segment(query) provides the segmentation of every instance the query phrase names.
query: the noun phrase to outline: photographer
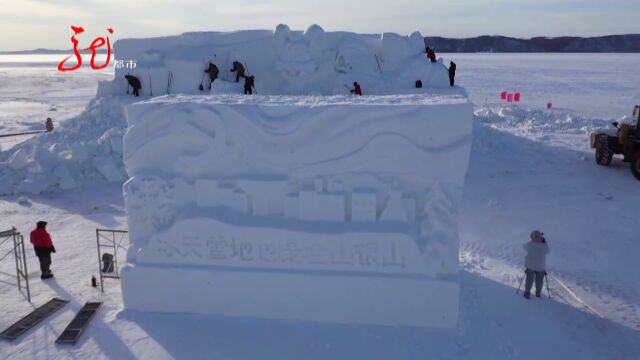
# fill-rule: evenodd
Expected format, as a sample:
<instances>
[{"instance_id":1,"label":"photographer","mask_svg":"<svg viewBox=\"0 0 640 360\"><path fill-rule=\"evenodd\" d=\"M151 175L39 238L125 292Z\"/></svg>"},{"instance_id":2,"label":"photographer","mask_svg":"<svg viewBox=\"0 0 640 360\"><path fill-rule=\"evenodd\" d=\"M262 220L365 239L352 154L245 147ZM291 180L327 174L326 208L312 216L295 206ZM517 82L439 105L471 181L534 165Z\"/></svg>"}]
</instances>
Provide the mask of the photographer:
<instances>
[{"instance_id":1,"label":"photographer","mask_svg":"<svg viewBox=\"0 0 640 360\"><path fill-rule=\"evenodd\" d=\"M524 297L528 299L530 298L530 293L535 277L536 293L536 297L540 297L543 287L543 283L546 272L546 255L549 254L550 250L543 233L535 229L530 235L531 241L525 244L524 248L526 252L525 261L526 275Z\"/></svg>"}]
</instances>

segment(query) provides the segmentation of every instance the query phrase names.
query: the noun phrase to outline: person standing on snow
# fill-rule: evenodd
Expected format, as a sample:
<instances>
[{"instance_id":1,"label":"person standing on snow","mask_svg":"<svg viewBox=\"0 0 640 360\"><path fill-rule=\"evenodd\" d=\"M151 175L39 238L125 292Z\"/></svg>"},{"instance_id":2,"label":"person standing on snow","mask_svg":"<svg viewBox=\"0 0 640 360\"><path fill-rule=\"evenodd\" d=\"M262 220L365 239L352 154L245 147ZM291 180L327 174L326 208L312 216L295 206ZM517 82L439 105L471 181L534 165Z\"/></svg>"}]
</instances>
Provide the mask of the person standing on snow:
<instances>
[{"instance_id":1,"label":"person standing on snow","mask_svg":"<svg viewBox=\"0 0 640 360\"><path fill-rule=\"evenodd\" d=\"M233 64L233 68L229 71L234 72L236 72L236 81L234 82L238 83L240 78L242 77L243 79L245 76L245 69L243 65L239 62L238 61L234 61Z\"/></svg>"},{"instance_id":2,"label":"person standing on snow","mask_svg":"<svg viewBox=\"0 0 640 360\"><path fill-rule=\"evenodd\" d=\"M255 89L254 82L255 84L255 77L253 76L245 76L244 89L244 93L245 95L249 95L253 94L253 89Z\"/></svg>"},{"instance_id":3,"label":"person standing on snow","mask_svg":"<svg viewBox=\"0 0 640 360\"><path fill-rule=\"evenodd\" d=\"M136 77L131 75L125 75L126 81L127 79L128 85L132 88L134 97L135 96L139 96L139 91L141 88L141 84L140 80Z\"/></svg>"},{"instance_id":4,"label":"person standing on snow","mask_svg":"<svg viewBox=\"0 0 640 360\"><path fill-rule=\"evenodd\" d=\"M450 85L452 87L454 86L455 76L457 66L456 65L452 60L450 63L450 66L448 70L449 75Z\"/></svg>"},{"instance_id":5,"label":"person standing on snow","mask_svg":"<svg viewBox=\"0 0 640 360\"><path fill-rule=\"evenodd\" d=\"M36 228L30 234L30 240L34 247L35 253L39 260L42 276L41 274L41 279L47 279L53 277L50 269L51 261L51 254L56 252L55 248L53 245L51 237L46 230L47 222L43 221L39 221L36 226Z\"/></svg>"},{"instance_id":6,"label":"person standing on snow","mask_svg":"<svg viewBox=\"0 0 640 360\"><path fill-rule=\"evenodd\" d=\"M204 72L209 74L210 79L209 90L211 90L212 85L215 80L218 76L219 75L219 71L218 67L214 64L210 62L208 67Z\"/></svg>"},{"instance_id":7,"label":"person standing on snow","mask_svg":"<svg viewBox=\"0 0 640 360\"><path fill-rule=\"evenodd\" d=\"M351 93L355 95L362 96L362 91L360 86L358 82L354 82L353 84L354 88L350 90Z\"/></svg>"},{"instance_id":8,"label":"person standing on snow","mask_svg":"<svg viewBox=\"0 0 640 360\"><path fill-rule=\"evenodd\" d=\"M524 297L528 299L530 298L530 293L535 277L536 297L540 297L543 287L544 278L546 274L546 255L549 254L550 250L543 233L535 229L530 235L531 241L525 244L524 248L526 252L525 261L525 275L526 273Z\"/></svg>"},{"instance_id":9,"label":"person standing on snow","mask_svg":"<svg viewBox=\"0 0 640 360\"><path fill-rule=\"evenodd\" d=\"M437 62L435 52L430 47L426 47L426 55L429 60L433 63Z\"/></svg>"}]
</instances>

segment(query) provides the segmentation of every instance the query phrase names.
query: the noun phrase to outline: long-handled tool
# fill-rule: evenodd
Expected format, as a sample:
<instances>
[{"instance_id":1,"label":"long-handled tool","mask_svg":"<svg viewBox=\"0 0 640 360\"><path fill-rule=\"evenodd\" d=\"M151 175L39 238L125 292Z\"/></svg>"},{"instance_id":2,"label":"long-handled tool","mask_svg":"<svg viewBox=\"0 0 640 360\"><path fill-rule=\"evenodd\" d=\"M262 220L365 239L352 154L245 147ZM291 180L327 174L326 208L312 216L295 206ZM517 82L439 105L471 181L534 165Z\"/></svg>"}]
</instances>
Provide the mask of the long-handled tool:
<instances>
[{"instance_id":1,"label":"long-handled tool","mask_svg":"<svg viewBox=\"0 0 640 360\"><path fill-rule=\"evenodd\" d=\"M551 299L551 297L548 284L548 275L546 271L545 272L545 276L544 274L545 278L546 286L548 294L548 298Z\"/></svg>"},{"instance_id":2,"label":"long-handled tool","mask_svg":"<svg viewBox=\"0 0 640 360\"><path fill-rule=\"evenodd\" d=\"M150 94L148 95L153 96L152 87L151 77L149 74L149 84Z\"/></svg>"},{"instance_id":3,"label":"long-handled tool","mask_svg":"<svg viewBox=\"0 0 640 360\"><path fill-rule=\"evenodd\" d=\"M378 56L377 58L377 54L374 54L375 59L378 67L379 72L382 73L381 67L379 61Z\"/></svg>"},{"instance_id":4,"label":"long-handled tool","mask_svg":"<svg viewBox=\"0 0 640 360\"><path fill-rule=\"evenodd\" d=\"M12 134L0 134L0 138L7 137L17 136L28 135L43 133L48 133L53 131L54 127L53 122L51 118L47 118L45 124L45 126L46 130L35 131L18 133Z\"/></svg>"},{"instance_id":5,"label":"long-handled tool","mask_svg":"<svg viewBox=\"0 0 640 360\"><path fill-rule=\"evenodd\" d=\"M204 91L203 83L206 73L207 72L203 72L203 74L200 85L199 84L199 89L200 91Z\"/></svg>"},{"instance_id":6,"label":"long-handled tool","mask_svg":"<svg viewBox=\"0 0 640 360\"><path fill-rule=\"evenodd\" d=\"M172 71L169 71L168 75L167 88L167 94L170 94L171 85L172 81Z\"/></svg>"},{"instance_id":7,"label":"long-handled tool","mask_svg":"<svg viewBox=\"0 0 640 360\"><path fill-rule=\"evenodd\" d=\"M522 279L518 288L516 292L516 294L518 294L521 287L524 282L524 280L526 276L526 274L524 278L523 276Z\"/></svg>"}]
</instances>

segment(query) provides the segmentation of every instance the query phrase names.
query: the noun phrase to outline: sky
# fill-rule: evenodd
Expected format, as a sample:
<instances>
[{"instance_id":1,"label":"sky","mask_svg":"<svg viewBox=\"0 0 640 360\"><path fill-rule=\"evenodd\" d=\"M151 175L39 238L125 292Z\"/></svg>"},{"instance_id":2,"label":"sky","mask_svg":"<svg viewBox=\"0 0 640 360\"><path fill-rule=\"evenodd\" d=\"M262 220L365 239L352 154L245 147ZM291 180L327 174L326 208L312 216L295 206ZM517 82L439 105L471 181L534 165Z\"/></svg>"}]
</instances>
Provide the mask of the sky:
<instances>
[{"instance_id":1,"label":"sky","mask_svg":"<svg viewBox=\"0 0 640 360\"><path fill-rule=\"evenodd\" d=\"M483 35L502 35L527 38L535 36L594 36L615 34L640 33L640 0L388 0L198 0L0 0L0 50L21 50L38 48L65 49L71 48L71 25L84 27L85 33L78 36L79 47L88 47L95 37L107 35L107 27L113 28L114 33L109 35L111 42L121 38L162 36L191 31L227 31L249 29L274 29L278 23L288 24L292 29L305 30L310 24L318 24L328 31L341 30L368 33L394 32L408 34L417 30L425 36L468 37Z\"/></svg>"}]
</instances>

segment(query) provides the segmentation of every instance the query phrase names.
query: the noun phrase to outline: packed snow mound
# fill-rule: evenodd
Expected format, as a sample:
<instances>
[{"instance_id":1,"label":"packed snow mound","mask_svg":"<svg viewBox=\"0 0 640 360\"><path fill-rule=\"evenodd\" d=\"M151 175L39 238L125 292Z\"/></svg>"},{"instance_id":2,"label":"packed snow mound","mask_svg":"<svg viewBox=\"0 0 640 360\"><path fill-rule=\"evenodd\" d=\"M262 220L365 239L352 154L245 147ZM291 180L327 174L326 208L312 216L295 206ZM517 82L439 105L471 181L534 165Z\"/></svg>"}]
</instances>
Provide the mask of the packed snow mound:
<instances>
[{"instance_id":1,"label":"packed snow mound","mask_svg":"<svg viewBox=\"0 0 640 360\"><path fill-rule=\"evenodd\" d=\"M612 121L585 116L571 111L539 109L534 109L520 106L486 105L476 109L474 113L476 121L486 124L492 129L509 131L517 136L556 146L563 144L570 149L580 149L590 151L589 135L593 132L600 131L616 131L612 125ZM616 121L623 123L628 123L632 121L631 117L625 116ZM477 142L483 140L476 137Z\"/></svg>"},{"instance_id":2,"label":"packed snow mound","mask_svg":"<svg viewBox=\"0 0 640 360\"><path fill-rule=\"evenodd\" d=\"M126 129L126 123L124 119L124 105L136 101L128 97L99 98L91 101L86 110L75 118L70 119L51 133L39 135L0 154L0 195L23 193L39 193L59 189L72 189L82 184L95 181L122 182L127 178L122 161L122 138Z\"/></svg>"},{"instance_id":3,"label":"packed snow mound","mask_svg":"<svg viewBox=\"0 0 640 360\"><path fill-rule=\"evenodd\" d=\"M329 95L348 94L354 81L360 82L365 94L395 94L428 93L434 89L455 92L461 88L449 89L447 68L441 62L431 63L426 59L423 36L417 32L408 37L388 32L381 35L365 35L347 32L325 32L319 25L313 25L305 31L295 31L284 25L280 25L274 30L257 30L230 32L187 33L177 36L147 39L126 39L117 41L114 45L115 58L126 63L132 60L137 64L135 68L117 68L115 78L112 82L101 84L99 95L123 94L127 87L125 75L131 73L142 81L142 94L199 93L198 87L203 81L203 72L210 61L220 69L219 77L208 90L209 79L204 77L204 85L207 92L216 93L243 93L242 84L235 84L235 73L229 71L234 60L243 64L248 74L255 76L257 93L271 95L303 94L308 95ZM415 88L416 80L422 81L423 88Z\"/></svg>"},{"instance_id":4,"label":"packed snow mound","mask_svg":"<svg viewBox=\"0 0 640 360\"><path fill-rule=\"evenodd\" d=\"M152 311L210 313L284 319L393 325L456 327L458 310L458 249L457 216L470 152L473 107L465 97L449 96L294 97L272 96L250 97L228 96L158 98L126 107L128 127L124 140L124 163L130 178L124 186L131 245L123 275L123 299L127 308Z\"/></svg>"}]
</instances>

